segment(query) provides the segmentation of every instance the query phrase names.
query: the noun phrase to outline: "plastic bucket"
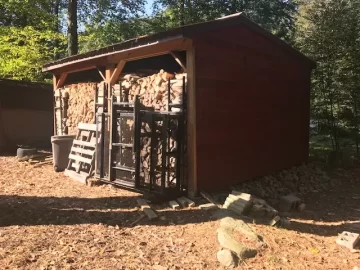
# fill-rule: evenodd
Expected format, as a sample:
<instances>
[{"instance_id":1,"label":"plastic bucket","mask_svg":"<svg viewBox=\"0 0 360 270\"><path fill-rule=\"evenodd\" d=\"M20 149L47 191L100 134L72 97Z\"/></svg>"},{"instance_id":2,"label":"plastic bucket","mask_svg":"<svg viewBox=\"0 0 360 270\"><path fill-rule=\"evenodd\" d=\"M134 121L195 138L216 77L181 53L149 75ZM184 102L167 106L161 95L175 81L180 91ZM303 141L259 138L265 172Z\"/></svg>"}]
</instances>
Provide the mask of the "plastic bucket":
<instances>
[{"instance_id":1,"label":"plastic bucket","mask_svg":"<svg viewBox=\"0 0 360 270\"><path fill-rule=\"evenodd\" d=\"M53 156L53 160L54 168L56 172L60 172L65 170L68 164L68 159L75 136L73 135L58 135L56 136L52 136L51 139Z\"/></svg>"}]
</instances>

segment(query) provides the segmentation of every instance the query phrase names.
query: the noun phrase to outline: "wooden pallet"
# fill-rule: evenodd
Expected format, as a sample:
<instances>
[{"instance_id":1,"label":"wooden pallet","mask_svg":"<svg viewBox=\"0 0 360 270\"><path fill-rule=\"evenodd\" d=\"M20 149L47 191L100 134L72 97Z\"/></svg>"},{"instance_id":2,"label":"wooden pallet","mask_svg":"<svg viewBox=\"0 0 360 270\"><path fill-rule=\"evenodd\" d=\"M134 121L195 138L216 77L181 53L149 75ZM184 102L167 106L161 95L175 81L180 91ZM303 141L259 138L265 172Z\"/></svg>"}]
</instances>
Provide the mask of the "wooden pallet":
<instances>
[{"instance_id":1,"label":"wooden pallet","mask_svg":"<svg viewBox=\"0 0 360 270\"><path fill-rule=\"evenodd\" d=\"M69 162L64 174L72 178L73 179L86 184L89 177L91 177L94 170L95 155L96 149L96 134L97 128L96 124L79 123L78 128L78 132L72 146L69 156Z\"/></svg>"}]
</instances>

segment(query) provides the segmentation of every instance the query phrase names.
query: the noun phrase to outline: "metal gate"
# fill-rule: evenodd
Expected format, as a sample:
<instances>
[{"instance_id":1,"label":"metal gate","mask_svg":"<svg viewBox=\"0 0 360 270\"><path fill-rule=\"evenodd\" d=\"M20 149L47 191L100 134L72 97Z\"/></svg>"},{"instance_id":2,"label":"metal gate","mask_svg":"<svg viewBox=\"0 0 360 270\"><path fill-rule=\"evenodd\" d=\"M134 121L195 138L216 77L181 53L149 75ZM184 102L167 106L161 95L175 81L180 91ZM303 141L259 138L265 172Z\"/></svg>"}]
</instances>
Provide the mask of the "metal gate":
<instances>
[{"instance_id":1,"label":"metal gate","mask_svg":"<svg viewBox=\"0 0 360 270\"><path fill-rule=\"evenodd\" d=\"M127 102L112 94L111 100L111 120L109 150L109 178L101 180L127 188L143 191L145 190L162 194L179 193L185 188L184 158L186 149L185 133L186 121L185 77L183 80L183 99L182 104L168 104L168 110L164 112L154 111L153 107L145 107L141 103L137 95L134 103ZM170 101L170 82L169 80L168 99ZM176 108L175 113L171 108Z\"/></svg>"}]
</instances>

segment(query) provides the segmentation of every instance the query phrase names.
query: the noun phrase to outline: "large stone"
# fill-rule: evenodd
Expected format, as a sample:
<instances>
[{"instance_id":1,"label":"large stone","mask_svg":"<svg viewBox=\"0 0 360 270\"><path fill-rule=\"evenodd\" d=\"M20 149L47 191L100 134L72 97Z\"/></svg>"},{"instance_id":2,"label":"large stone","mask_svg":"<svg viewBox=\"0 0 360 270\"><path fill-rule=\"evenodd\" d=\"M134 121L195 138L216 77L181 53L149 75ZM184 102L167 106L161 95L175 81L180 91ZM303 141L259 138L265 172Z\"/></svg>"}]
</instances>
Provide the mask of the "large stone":
<instances>
[{"instance_id":1,"label":"large stone","mask_svg":"<svg viewBox=\"0 0 360 270\"><path fill-rule=\"evenodd\" d=\"M234 237L229 229L219 228L218 230L217 228L217 233L218 241L221 247L228 249L234 252L240 259L244 259L254 257L257 253L258 252L254 249L248 248L244 246L234 238Z\"/></svg>"},{"instance_id":2,"label":"large stone","mask_svg":"<svg viewBox=\"0 0 360 270\"><path fill-rule=\"evenodd\" d=\"M222 265L225 267L232 268L237 266L238 264L238 259L236 255L232 252L229 250L223 249L225 250L220 250L217 254L217 258L221 265Z\"/></svg>"},{"instance_id":3,"label":"large stone","mask_svg":"<svg viewBox=\"0 0 360 270\"><path fill-rule=\"evenodd\" d=\"M231 231L236 231L242 234L243 234L250 239L257 242L262 242L261 237L252 230L243 220L235 219L231 217L226 217L222 219L221 218L220 227L222 228Z\"/></svg>"}]
</instances>

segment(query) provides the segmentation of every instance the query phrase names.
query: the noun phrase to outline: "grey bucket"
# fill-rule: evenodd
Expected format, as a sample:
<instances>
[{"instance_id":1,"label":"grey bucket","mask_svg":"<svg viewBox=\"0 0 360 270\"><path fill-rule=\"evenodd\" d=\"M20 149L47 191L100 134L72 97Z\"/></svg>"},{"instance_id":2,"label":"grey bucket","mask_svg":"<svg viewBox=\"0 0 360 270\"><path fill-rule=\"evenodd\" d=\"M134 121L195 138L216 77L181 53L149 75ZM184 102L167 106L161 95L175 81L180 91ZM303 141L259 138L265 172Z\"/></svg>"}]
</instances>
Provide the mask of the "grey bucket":
<instances>
[{"instance_id":1,"label":"grey bucket","mask_svg":"<svg viewBox=\"0 0 360 270\"><path fill-rule=\"evenodd\" d=\"M68 156L69 156L75 135L57 135L51 137L52 148L53 156L53 160L54 168L56 172L60 172L65 170L68 164Z\"/></svg>"}]
</instances>

